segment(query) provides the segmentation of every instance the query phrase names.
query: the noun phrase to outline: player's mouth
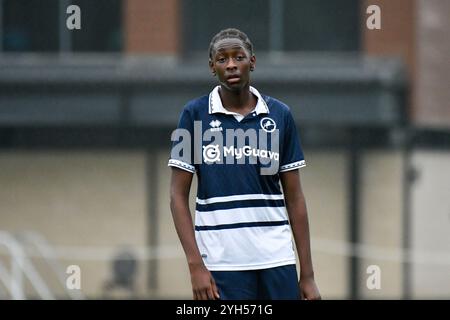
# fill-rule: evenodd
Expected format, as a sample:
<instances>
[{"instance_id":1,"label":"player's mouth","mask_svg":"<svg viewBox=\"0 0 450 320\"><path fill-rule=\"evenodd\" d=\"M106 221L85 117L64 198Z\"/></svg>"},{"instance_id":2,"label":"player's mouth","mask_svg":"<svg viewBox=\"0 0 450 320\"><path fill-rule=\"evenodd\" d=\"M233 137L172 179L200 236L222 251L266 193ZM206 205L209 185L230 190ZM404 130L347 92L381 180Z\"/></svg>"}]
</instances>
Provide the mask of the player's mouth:
<instances>
[{"instance_id":1,"label":"player's mouth","mask_svg":"<svg viewBox=\"0 0 450 320\"><path fill-rule=\"evenodd\" d=\"M231 75L226 78L227 82L231 84L239 82L242 79L237 75Z\"/></svg>"}]
</instances>

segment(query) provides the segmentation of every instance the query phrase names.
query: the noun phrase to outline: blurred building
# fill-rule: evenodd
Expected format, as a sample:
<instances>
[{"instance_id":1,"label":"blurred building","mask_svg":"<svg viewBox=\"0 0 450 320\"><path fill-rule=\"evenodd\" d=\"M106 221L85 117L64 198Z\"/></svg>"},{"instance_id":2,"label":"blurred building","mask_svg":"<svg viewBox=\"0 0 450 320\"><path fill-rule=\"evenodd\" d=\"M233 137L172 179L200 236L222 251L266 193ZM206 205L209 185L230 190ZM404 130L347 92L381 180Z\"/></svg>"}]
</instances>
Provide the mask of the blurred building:
<instances>
[{"instance_id":1,"label":"blurred building","mask_svg":"<svg viewBox=\"0 0 450 320\"><path fill-rule=\"evenodd\" d=\"M225 27L236 27L247 33L254 43L257 61L253 84L258 89L287 103L296 119L308 165L300 172L308 205L316 278L324 298L450 298L450 199L450 123L449 2L444 0L319 0L256 0L242 1L166 0L48 0L44 1L0 0L0 232L0 298L11 298L11 288L7 284L12 276L19 246L25 248L35 272L26 269L21 276L25 297L43 297L47 288L57 297L65 297L64 284L56 284L55 269L44 264L51 255L61 271L71 264L81 266L81 292L88 298L132 297L147 298L191 298L189 272L172 221L169 205L169 139L185 102L209 92L216 83L209 73L207 51L211 37ZM67 29L67 7L75 3L80 9L81 30ZM381 269L381 289L369 290L367 267L374 265ZM381 15L381 29L368 29L369 5L378 5ZM38 240L23 239L31 231L47 239L41 255L28 248ZM191 188L194 203L196 187Z\"/></svg>"}]
</instances>

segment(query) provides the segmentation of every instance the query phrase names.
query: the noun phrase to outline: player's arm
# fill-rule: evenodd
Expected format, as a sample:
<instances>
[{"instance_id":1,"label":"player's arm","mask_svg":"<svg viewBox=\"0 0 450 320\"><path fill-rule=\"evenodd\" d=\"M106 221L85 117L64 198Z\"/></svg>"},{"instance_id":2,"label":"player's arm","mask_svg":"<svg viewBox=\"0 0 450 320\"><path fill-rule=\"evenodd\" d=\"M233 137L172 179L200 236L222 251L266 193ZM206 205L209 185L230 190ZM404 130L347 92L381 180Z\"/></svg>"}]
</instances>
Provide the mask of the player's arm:
<instances>
[{"instance_id":1,"label":"player's arm","mask_svg":"<svg viewBox=\"0 0 450 320\"><path fill-rule=\"evenodd\" d=\"M170 190L170 206L176 230L186 256L190 272L194 300L205 300L219 298L218 290L213 279L211 274L205 266L196 243L191 213L189 207L189 196L193 175L192 173L176 168L172 168L172 172Z\"/></svg>"},{"instance_id":2,"label":"player's arm","mask_svg":"<svg viewBox=\"0 0 450 320\"><path fill-rule=\"evenodd\" d=\"M305 198L301 186L299 171L298 169L280 173L280 178L283 188L286 206L297 249L300 262L300 280L299 282L302 298L312 300L321 298L314 279L314 273L311 255L309 225Z\"/></svg>"}]
</instances>

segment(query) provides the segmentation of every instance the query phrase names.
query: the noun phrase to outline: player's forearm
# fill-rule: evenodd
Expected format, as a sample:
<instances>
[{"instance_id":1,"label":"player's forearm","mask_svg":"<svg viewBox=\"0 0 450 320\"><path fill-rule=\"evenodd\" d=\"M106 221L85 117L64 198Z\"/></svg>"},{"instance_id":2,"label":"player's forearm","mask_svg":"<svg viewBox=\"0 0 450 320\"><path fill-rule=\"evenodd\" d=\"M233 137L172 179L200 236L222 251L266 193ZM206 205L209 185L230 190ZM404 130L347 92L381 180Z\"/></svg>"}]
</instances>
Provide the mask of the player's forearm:
<instances>
[{"instance_id":1,"label":"player's forearm","mask_svg":"<svg viewBox=\"0 0 450 320\"><path fill-rule=\"evenodd\" d=\"M194 266L202 265L203 263L198 247L196 243L194 229L191 214L189 208L188 199L182 196L171 196L171 209L175 227L179 238L186 256L188 264L190 268Z\"/></svg>"},{"instance_id":2,"label":"player's forearm","mask_svg":"<svg viewBox=\"0 0 450 320\"><path fill-rule=\"evenodd\" d=\"M288 211L290 219L290 222L294 237L300 262L300 278L314 277L313 267L311 254L309 225L306 205L304 197L300 194L285 205Z\"/></svg>"}]
</instances>

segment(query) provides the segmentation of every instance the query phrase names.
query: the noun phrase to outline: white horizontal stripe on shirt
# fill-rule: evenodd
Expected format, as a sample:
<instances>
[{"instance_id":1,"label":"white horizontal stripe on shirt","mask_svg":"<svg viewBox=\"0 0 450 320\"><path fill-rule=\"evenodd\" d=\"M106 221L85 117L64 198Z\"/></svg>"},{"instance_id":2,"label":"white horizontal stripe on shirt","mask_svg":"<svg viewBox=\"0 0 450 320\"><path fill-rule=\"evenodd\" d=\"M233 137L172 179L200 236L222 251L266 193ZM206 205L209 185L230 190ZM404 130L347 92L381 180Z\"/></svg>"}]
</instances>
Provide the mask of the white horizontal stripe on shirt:
<instances>
[{"instance_id":1,"label":"white horizontal stripe on shirt","mask_svg":"<svg viewBox=\"0 0 450 320\"><path fill-rule=\"evenodd\" d=\"M250 207L246 208L238 208L221 210L207 211L196 211L195 222L195 226L213 226L227 224L243 223L254 222L283 221L288 219L285 207Z\"/></svg>"},{"instance_id":2,"label":"white horizontal stripe on shirt","mask_svg":"<svg viewBox=\"0 0 450 320\"><path fill-rule=\"evenodd\" d=\"M196 201L196 203L203 205L208 204L224 202L236 201L245 200L283 200L285 195L281 194L244 194L242 195L238 195L218 197L214 197L205 199L199 199L197 196Z\"/></svg>"},{"instance_id":3,"label":"white horizontal stripe on shirt","mask_svg":"<svg viewBox=\"0 0 450 320\"><path fill-rule=\"evenodd\" d=\"M266 268L289 264L295 264L295 255L291 230L289 225L284 225L280 226L272 226L260 228L246 228L204 231L195 233L200 252L203 256L203 260L208 269L213 270L248 270Z\"/></svg>"}]
</instances>

